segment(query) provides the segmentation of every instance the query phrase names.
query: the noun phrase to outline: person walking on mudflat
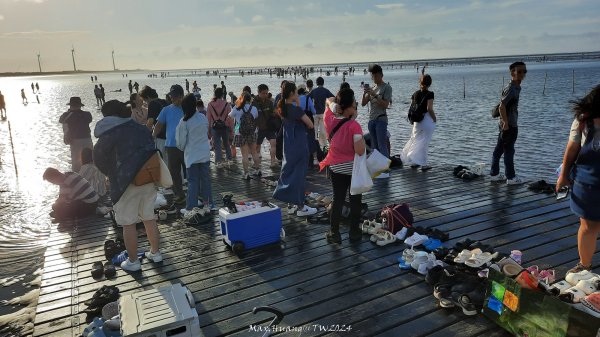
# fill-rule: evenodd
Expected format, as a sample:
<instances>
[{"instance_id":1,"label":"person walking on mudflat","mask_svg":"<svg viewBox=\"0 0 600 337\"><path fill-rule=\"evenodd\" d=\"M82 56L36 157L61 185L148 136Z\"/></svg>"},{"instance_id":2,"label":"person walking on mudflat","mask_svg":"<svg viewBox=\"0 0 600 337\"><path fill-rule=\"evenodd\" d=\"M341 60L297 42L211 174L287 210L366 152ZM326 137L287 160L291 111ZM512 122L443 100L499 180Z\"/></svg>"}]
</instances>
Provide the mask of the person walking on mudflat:
<instances>
[{"instance_id":1,"label":"person walking on mudflat","mask_svg":"<svg viewBox=\"0 0 600 337\"><path fill-rule=\"evenodd\" d=\"M28 101L26 95L23 88L22 90L21 88L21 93L22 103L24 104L28 104Z\"/></svg>"},{"instance_id":2,"label":"person walking on mudflat","mask_svg":"<svg viewBox=\"0 0 600 337\"><path fill-rule=\"evenodd\" d=\"M525 63L519 61L512 63L509 67L511 78L511 82L503 89L502 96L499 106L500 119L499 122L499 133L496 146L493 155L490 174L492 183L506 180L507 185L515 185L523 183L521 179L516 175L514 165L515 144L517 139L518 131L518 106L521 88L521 83L525 77L527 71ZM500 158L504 155L505 175L499 173L499 168Z\"/></svg>"},{"instance_id":3,"label":"person walking on mudflat","mask_svg":"<svg viewBox=\"0 0 600 337\"><path fill-rule=\"evenodd\" d=\"M6 106L4 96L0 91L0 116L2 119L6 119Z\"/></svg>"},{"instance_id":4,"label":"person walking on mudflat","mask_svg":"<svg viewBox=\"0 0 600 337\"><path fill-rule=\"evenodd\" d=\"M81 101L81 97L71 97L69 103L66 104L70 106L67 112L64 113L60 116L59 121L63 126L64 135L63 136L64 143L70 145L72 172L79 172L81 165L81 151L85 148L93 149L93 146L91 136L91 131L89 125L92 121L92 116L90 112L80 110L84 105Z\"/></svg>"}]
</instances>

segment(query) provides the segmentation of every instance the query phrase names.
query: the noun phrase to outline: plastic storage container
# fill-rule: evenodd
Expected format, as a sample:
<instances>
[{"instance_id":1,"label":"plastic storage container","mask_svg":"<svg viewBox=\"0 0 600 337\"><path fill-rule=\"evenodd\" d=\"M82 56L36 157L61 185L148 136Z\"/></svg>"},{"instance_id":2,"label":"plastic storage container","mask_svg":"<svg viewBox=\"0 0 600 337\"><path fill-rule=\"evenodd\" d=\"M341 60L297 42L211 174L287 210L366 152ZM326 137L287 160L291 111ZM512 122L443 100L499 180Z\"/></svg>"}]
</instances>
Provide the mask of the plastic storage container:
<instances>
[{"instance_id":1,"label":"plastic storage container","mask_svg":"<svg viewBox=\"0 0 600 337\"><path fill-rule=\"evenodd\" d=\"M282 228L282 218L281 209L277 206L273 204L237 213L230 213L227 208L221 208L219 212L221 232L223 236L223 241L232 248L233 252L237 255L241 254L246 249L250 249L278 242L285 234Z\"/></svg>"},{"instance_id":2,"label":"plastic storage container","mask_svg":"<svg viewBox=\"0 0 600 337\"><path fill-rule=\"evenodd\" d=\"M202 336L199 325L198 315L195 309L195 302L191 293L188 289L180 284L176 284L155 289L120 296L119 307L121 319L121 333L123 337L195 337Z\"/></svg>"}]
</instances>

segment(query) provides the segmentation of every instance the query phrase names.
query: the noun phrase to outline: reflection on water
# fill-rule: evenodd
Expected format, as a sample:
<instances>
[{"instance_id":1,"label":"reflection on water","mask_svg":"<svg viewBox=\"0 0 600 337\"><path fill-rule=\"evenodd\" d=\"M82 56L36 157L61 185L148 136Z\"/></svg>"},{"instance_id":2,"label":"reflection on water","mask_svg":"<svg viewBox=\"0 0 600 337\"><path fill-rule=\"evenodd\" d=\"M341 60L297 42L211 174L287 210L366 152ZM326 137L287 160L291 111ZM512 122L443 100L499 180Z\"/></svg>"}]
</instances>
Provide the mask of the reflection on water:
<instances>
[{"instance_id":1,"label":"reflection on water","mask_svg":"<svg viewBox=\"0 0 600 337\"><path fill-rule=\"evenodd\" d=\"M0 91L4 94L12 133L13 146L11 146L7 122L0 122L0 153L2 162L0 184L0 277L7 280L0 287L0 300L10 300L28 293L22 283L35 282L36 276L32 274L41 264L46 240L52 225L47 214L58 190L41 178L45 167L54 166L61 170L69 170L69 148L62 143L62 131L57 119L65 109L70 96L79 96L93 116L92 128L101 117L93 92L94 86L88 74L75 75L5 78L0 79ZM438 117L438 124L430 148L430 163L434 166L444 163L470 165L480 162L489 162L497 134L496 122L490 118L490 110L498 100L503 81L509 81L508 64L492 65L444 67L427 69L434 79L431 90L435 92L435 110ZM600 62L574 62L576 63L529 64L527 76L522 85L519 122L520 126L519 138L516 145L516 166L518 174L528 179L549 178L560 163L572 117L569 111L569 100L587 93L600 79ZM405 119L411 94L418 89L418 74L415 69L392 70L384 69L384 79L393 86L393 103L388 113L393 153L398 153L410 136L411 126ZM218 84L223 78L183 74L179 77L162 78L147 78L146 73L130 74L127 79L118 74L99 74L98 80L106 89L106 99L129 100L127 84L129 80L154 87L162 97L172 84L197 81L202 90L204 102L208 101L213 84ZM266 83L275 95L281 79L264 76L229 76L225 82L228 90L238 95L244 85L248 85L255 91L259 83ZM355 76L346 77L358 98L361 94L360 81L371 83L370 77L358 69ZM341 76L325 76L325 86L335 93L342 80ZM6 306L0 306L0 315L24 309L18 301ZM358 120L366 131L368 110L360 108ZM39 82L39 105L30 88L31 82ZM21 104L20 91L23 87L30 103L26 105ZM546 72L548 76L544 97L542 94ZM15 153L17 175L12 158L13 148ZM573 69L575 73L575 96L573 92Z\"/></svg>"}]
</instances>

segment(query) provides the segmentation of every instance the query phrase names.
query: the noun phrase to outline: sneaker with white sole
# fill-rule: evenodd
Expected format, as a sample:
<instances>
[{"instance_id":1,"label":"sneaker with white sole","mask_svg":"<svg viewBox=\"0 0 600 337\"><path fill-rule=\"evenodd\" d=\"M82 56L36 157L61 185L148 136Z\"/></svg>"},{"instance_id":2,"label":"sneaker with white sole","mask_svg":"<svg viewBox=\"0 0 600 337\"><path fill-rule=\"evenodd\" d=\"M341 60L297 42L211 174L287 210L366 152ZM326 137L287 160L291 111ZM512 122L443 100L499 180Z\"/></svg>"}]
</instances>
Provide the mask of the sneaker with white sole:
<instances>
[{"instance_id":1,"label":"sneaker with white sole","mask_svg":"<svg viewBox=\"0 0 600 337\"><path fill-rule=\"evenodd\" d=\"M517 185L525 183L517 176L516 176L511 179L507 179L506 182L507 185Z\"/></svg>"},{"instance_id":2,"label":"sneaker with white sole","mask_svg":"<svg viewBox=\"0 0 600 337\"><path fill-rule=\"evenodd\" d=\"M490 181L493 182L498 182L506 180L506 177L502 174L497 174L499 175L491 176L490 177Z\"/></svg>"},{"instance_id":3,"label":"sneaker with white sole","mask_svg":"<svg viewBox=\"0 0 600 337\"><path fill-rule=\"evenodd\" d=\"M390 177L390 174L385 172L384 172L380 174L375 178L378 179L385 179Z\"/></svg>"},{"instance_id":4,"label":"sneaker with white sole","mask_svg":"<svg viewBox=\"0 0 600 337\"><path fill-rule=\"evenodd\" d=\"M150 260L156 263L161 262L163 259L162 255L160 251L158 251L155 253L151 253L151 251L147 251L146 253L145 251L145 257Z\"/></svg>"},{"instance_id":5,"label":"sneaker with white sole","mask_svg":"<svg viewBox=\"0 0 600 337\"><path fill-rule=\"evenodd\" d=\"M120 264L120 266L123 270L132 272L141 270L141 264L139 259L137 259L133 262L131 262L128 258Z\"/></svg>"},{"instance_id":6,"label":"sneaker with white sole","mask_svg":"<svg viewBox=\"0 0 600 337\"><path fill-rule=\"evenodd\" d=\"M289 215L296 213L296 212L298 209L299 208L295 205L291 206L288 206L288 214L291 214Z\"/></svg>"},{"instance_id":7,"label":"sneaker with white sole","mask_svg":"<svg viewBox=\"0 0 600 337\"><path fill-rule=\"evenodd\" d=\"M313 215L317 213L317 209L315 208L309 207L305 205L303 209L296 212L297 216L308 216Z\"/></svg>"}]
</instances>

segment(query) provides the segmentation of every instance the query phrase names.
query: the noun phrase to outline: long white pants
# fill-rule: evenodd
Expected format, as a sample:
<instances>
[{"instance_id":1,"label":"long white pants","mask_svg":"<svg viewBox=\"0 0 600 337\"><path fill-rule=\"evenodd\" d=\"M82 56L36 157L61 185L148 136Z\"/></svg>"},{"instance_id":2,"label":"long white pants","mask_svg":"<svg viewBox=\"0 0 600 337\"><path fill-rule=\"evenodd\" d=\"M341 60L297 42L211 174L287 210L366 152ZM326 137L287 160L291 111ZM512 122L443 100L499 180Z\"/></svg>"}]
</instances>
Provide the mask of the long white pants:
<instances>
[{"instance_id":1,"label":"long white pants","mask_svg":"<svg viewBox=\"0 0 600 337\"><path fill-rule=\"evenodd\" d=\"M403 149L401 154L401 158L404 163L408 163L423 166L427 165L427 155L428 147L433 135L436 125L429 113L426 113L423 120L417 123L414 123L411 137Z\"/></svg>"}]
</instances>

